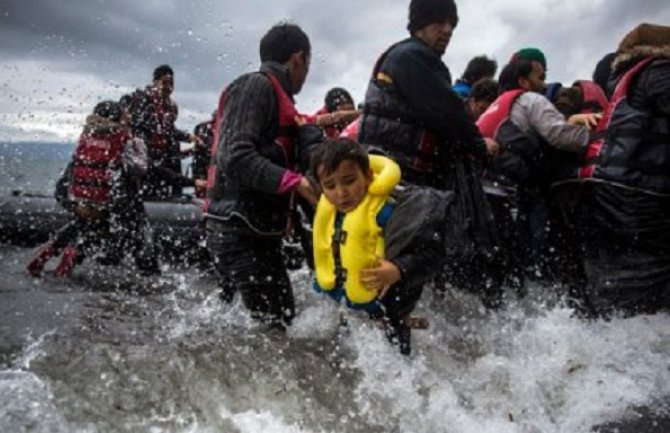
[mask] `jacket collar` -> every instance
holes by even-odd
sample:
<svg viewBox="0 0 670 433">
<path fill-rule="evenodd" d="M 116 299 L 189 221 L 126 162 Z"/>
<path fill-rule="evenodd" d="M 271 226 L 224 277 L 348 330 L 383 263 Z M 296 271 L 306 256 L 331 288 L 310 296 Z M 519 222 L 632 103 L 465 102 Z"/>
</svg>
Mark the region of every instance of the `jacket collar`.
<svg viewBox="0 0 670 433">
<path fill-rule="evenodd" d="M 278 81 L 280 85 L 287 95 L 293 100 L 293 89 L 291 81 L 289 72 L 287 67 L 279 63 L 272 61 L 267 61 L 262 63 L 260 68 L 260 72 L 267 73 L 271 73 Z"/>
<path fill-rule="evenodd" d="M 661 59 L 670 59 L 670 45 L 659 46 L 645 45 L 639 45 L 628 49 L 624 52 L 618 53 L 612 64 L 613 70 L 619 72 L 624 69 L 627 69 L 630 65 L 638 62 L 647 57 L 652 57 Z"/>
</svg>

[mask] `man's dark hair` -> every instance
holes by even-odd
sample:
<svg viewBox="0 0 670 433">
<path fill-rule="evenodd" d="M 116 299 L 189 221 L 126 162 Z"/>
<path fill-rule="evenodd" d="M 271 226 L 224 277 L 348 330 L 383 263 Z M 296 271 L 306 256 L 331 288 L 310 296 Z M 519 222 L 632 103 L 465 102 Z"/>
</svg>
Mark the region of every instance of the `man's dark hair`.
<svg viewBox="0 0 670 433">
<path fill-rule="evenodd" d="M 474 83 L 468 97 L 476 101 L 485 101 L 489 103 L 493 103 L 497 99 L 498 95 L 498 82 L 490 78 L 483 78 Z"/>
<path fill-rule="evenodd" d="M 153 73 L 153 79 L 154 81 L 158 80 L 164 76 L 166 75 L 170 75 L 174 76 L 174 73 L 172 69 L 169 65 L 166 64 L 156 67 Z"/>
<path fill-rule="evenodd" d="M 481 79 L 487 77 L 494 77 L 497 69 L 497 62 L 493 59 L 489 59 L 486 55 L 481 56 L 476 56 L 469 61 L 461 78 L 463 82 L 472 85 Z"/>
<path fill-rule="evenodd" d="M 302 29 L 297 25 L 283 22 L 273 26 L 262 38 L 260 42 L 260 58 L 261 62 L 272 61 L 283 63 L 287 62 L 293 54 L 303 51 L 306 55 L 310 55 L 311 49 L 309 39 Z"/>
<path fill-rule="evenodd" d="M 501 94 L 506 91 L 520 88 L 519 83 L 519 78 L 527 78 L 533 70 L 533 60 L 523 59 L 517 59 L 507 64 L 500 73 L 499 80 L 499 89 Z"/>
<path fill-rule="evenodd" d="M 362 145 L 355 141 L 343 138 L 328 139 L 316 146 L 312 153 L 310 163 L 310 173 L 317 182 L 319 182 L 318 171 L 322 165 L 325 174 L 333 173 L 339 166 L 343 162 L 348 160 L 354 162 L 361 170 L 364 174 L 368 173 L 370 165 L 368 155 Z"/>
</svg>

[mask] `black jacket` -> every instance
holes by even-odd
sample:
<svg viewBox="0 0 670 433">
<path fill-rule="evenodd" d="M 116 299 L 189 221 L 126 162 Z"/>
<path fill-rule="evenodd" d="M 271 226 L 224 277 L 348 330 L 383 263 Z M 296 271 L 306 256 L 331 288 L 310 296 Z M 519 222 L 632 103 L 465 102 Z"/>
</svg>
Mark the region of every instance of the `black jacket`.
<svg viewBox="0 0 670 433">
<path fill-rule="evenodd" d="M 225 107 L 218 127 L 218 140 L 216 153 L 212 156 L 217 168 L 214 185 L 208 196 L 210 203 L 207 211 L 208 225 L 218 230 L 235 230 L 263 236 L 281 236 L 286 228 L 290 202 L 290 193 L 279 194 L 281 182 L 287 170 L 286 156 L 275 141 L 279 133 L 279 111 L 277 95 L 267 74 L 274 74 L 285 93 L 291 97 L 293 91 L 286 67 L 274 62 L 262 63 L 260 71 L 243 75 L 236 80 L 225 90 Z"/>
<path fill-rule="evenodd" d="M 480 159 L 484 158 L 486 148 L 482 137 L 459 97 L 451 88 L 451 77 L 448 69 L 437 54 L 417 38 L 411 37 L 394 45 L 385 52 L 377 63 L 368 87 L 358 141 L 384 149 L 401 165 L 406 179 L 411 182 L 432 186 L 441 186 L 429 180 L 416 182 L 406 176 L 414 169 L 411 162 L 418 158 L 430 163 L 437 174 L 446 169 L 444 161 L 454 154 L 471 154 Z M 421 154 L 421 141 L 425 130 L 437 136 L 437 150 L 431 154 Z M 380 73 L 387 76 L 390 80 L 379 79 Z"/>
<path fill-rule="evenodd" d="M 654 59 L 633 79 L 627 93 L 627 98 L 618 105 L 612 114 L 602 148 L 595 160 L 595 168 L 593 177 L 637 188 L 670 195 L 670 48 L 662 56 Z M 619 82 L 626 72 L 640 60 L 640 56 L 635 56 L 615 74 L 615 83 Z"/>
<path fill-rule="evenodd" d="M 394 210 L 386 225 L 384 232 L 386 252 L 386 257 L 398 266 L 402 275 L 402 283 L 404 287 L 412 288 L 421 286 L 431 278 L 433 271 L 438 270 L 445 253 L 444 242 L 445 229 L 448 222 L 447 210 L 453 200 L 453 194 L 449 192 L 443 192 L 430 188 L 412 187 L 406 188 L 400 187 L 393 195 L 396 199 Z"/>
</svg>

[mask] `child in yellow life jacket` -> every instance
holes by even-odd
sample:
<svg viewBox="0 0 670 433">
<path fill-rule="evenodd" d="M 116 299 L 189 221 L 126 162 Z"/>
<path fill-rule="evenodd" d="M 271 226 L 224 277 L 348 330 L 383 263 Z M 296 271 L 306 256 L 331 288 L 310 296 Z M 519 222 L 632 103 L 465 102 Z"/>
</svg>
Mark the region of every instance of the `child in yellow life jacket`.
<svg viewBox="0 0 670 433">
<path fill-rule="evenodd" d="M 444 255 L 442 239 L 447 204 L 451 201 L 450 194 L 427 188 L 404 188 L 399 185 L 401 174 L 398 165 L 390 159 L 376 155 L 368 155 L 360 144 L 346 139 L 332 139 L 320 144 L 312 153 L 310 170 L 322 189 L 314 220 L 314 257 L 316 273 L 315 290 L 326 294 L 353 309 L 365 311 L 373 318 L 383 319 L 387 336 L 392 343 L 397 344 L 402 354 L 411 354 L 411 328 L 422 324 L 412 323 L 409 315 L 416 305 L 421 295 L 423 286 Z"/>
</svg>

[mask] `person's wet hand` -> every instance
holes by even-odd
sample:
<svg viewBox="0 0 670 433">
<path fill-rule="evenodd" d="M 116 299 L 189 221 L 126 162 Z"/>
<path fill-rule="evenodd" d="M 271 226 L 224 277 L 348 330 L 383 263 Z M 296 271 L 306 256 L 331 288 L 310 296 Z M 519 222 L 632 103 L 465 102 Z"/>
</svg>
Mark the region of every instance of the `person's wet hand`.
<svg viewBox="0 0 670 433">
<path fill-rule="evenodd" d="M 313 206 L 315 206 L 318 202 L 319 196 L 318 194 L 307 178 L 303 176 L 300 181 L 296 187 L 295 191 L 299 194 Z"/>
<path fill-rule="evenodd" d="M 568 119 L 568 123 L 574 125 L 580 125 L 584 126 L 589 130 L 591 130 L 597 126 L 599 122 L 602 117 L 602 113 L 589 113 L 585 114 L 577 114 L 573 115 Z"/>
<path fill-rule="evenodd" d="M 203 146 L 204 144 L 204 142 L 202 138 L 197 135 L 193 134 L 190 134 L 190 142 L 197 146 Z"/>
<path fill-rule="evenodd" d="M 401 279 L 401 274 L 399 268 L 392 262 L 384 259 L 378 258 L 372 267 L 361 270 L 360 275 L 360 281 L 363 286 L 369 290 L 378 292 L 378 298 L 380 299 L 384 297 L 390 287 Z"/>
<path fill-rule="evenodd" d="M 498 155 L 500 150 L 500 146 L 498 142 L 490 138 L 484 138 L 484 139 L 486 146 L 486 151 L 487 155 L 492 156 L 494 157 Z"/>
<path fill-rule="evenodd" d="M 207 180 L 205 179 L 196 179 L 194 183 L 195 183 L 196 194 L 199 196 L 204 196 L 204 194 L 207 188 Z"/>
</svg>

